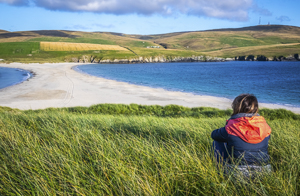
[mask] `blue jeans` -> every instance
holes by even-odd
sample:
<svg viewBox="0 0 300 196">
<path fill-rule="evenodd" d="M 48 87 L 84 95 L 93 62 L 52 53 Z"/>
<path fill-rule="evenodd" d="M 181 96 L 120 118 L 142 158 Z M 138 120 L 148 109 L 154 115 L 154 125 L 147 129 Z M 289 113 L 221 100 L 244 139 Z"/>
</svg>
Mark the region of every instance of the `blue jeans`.
<svg viewBox="0 0 300 196">
<path fill-rule="evenodd" d="M 228 156 L 228 151 L 226 147 L 227 144 L 224 142 L 213 141 L 213 146 L 212 146 L 214 154 L 215 157 L 218 163 L 226 164 L 225 163 L 225 161 Z"/>
<path fill-rule="evenodd" d="M 227 143 L 215 141 L 213 141 L 213 146 L 212 146 L 215 158 L 216 158 L 217 162 L 218 163 L 223 165 L 225 169 L 225 171 L 224 169 L 225 174 L 232 174 L 232 172 L 235 177 L 241 177 L 241 175 L 245 177 L 254 177 L 259 174 L 259 175 L 271 173 L 272 169 L 270 164 L 261 166 L 251 165 L 239 165 L 237 166 L 233 164 L 225 164 L 228 157 Z"/>
</svg>

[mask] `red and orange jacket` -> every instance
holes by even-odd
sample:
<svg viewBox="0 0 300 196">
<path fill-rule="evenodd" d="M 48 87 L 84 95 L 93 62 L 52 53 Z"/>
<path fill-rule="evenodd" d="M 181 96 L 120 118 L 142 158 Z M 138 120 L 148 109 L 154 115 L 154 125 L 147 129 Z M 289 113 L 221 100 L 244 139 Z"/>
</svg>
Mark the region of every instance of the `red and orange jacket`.
<svg viewBox="0 0 300 196">
<path fill-rule="evenodd" d="M 230 164 L 234 159 L 241 165 L 257 165 L 268 164 L 269 160 L 268 149 L 268 142 L 270 138 L 271 129 L 262 116 L 252 114 L 244 113 L 240 113 L 233 116 L 227 121 L 226 126 L 219 129 L 214 130 L 210 136 L 215 140 L 221 142 L 226 142 L 227 146 L 228 154 L 230 158 L 228 160 Z"/>
</svg>

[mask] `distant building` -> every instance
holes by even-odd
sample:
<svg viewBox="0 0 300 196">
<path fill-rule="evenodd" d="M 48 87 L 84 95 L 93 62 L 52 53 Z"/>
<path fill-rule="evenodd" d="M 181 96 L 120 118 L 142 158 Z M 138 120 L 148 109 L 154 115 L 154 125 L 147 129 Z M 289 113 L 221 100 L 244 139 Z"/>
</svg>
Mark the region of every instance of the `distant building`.
<svg viewBox="0 0 300 196">
<path fill-rule="evenodd" d="M 147 48 L 160 48 L 160 46 L 147 46 Z"/>
</svg>

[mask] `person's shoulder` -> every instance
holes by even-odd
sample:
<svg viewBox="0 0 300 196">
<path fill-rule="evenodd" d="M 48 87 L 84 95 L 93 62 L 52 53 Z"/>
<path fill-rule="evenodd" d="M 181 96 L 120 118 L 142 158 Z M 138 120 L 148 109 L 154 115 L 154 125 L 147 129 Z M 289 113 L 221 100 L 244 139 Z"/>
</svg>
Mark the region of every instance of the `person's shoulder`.
<svg viewBox="0 0 300 196">
<path fill-rule="evenodd" d="M 217 141 L 224 142 L 226 142 L 228 137 L 228 134 L 225 128 L 226 127 L 221 127 L 223 128 L 215 129 L 216 130 L 212 131 L 211 136 L 211 138 Z"/>
</svg>

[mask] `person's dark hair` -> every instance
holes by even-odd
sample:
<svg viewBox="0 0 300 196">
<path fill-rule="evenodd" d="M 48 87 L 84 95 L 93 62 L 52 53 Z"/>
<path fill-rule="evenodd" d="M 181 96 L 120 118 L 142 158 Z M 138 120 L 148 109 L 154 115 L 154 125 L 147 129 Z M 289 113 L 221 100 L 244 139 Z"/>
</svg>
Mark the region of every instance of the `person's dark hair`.
<svg viewBox="0 0 300 196">
<path fill-rule="evenodd" d="M 250 94 L 242 94 L 238 96 L 237 96 L 234 100 L 232 104 L 233 114 L 231 115 L 234 115 L 240 113 L 258 113 L 258 103 L 257 99 L 254 95 Z"/>
</svg>

